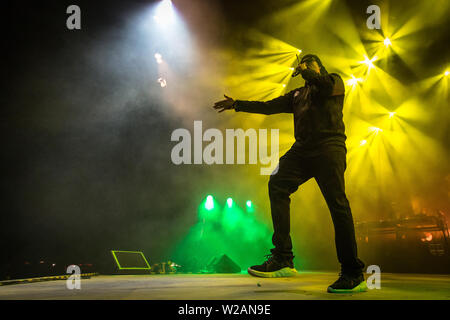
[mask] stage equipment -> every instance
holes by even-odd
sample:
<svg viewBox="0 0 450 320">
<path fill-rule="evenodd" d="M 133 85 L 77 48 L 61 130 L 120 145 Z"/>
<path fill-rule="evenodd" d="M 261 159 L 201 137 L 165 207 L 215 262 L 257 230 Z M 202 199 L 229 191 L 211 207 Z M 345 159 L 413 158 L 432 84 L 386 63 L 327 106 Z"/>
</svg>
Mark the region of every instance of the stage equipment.
<svg viewBox="0 0 450 320">
<path fill-rule="evenodd" d="M 181 268 L 181 266 L 169 260 L 170 261 L 158 263 L 153 265 L 152 268 L 152 272 L 150 273 L 161 274 L 172 274 L 176 273 L 178 268 Z"/>
<path fill-rule="evenodd" d="M 144 255 L 142 251 L 131 251 L 111 250 L 112 255 L 116 263 L 116 272 L 122 274 L 146 273 L 150 273 L 151 268 Z"/>
<path fill-rule="evenodd" d="M 355 223 L 355 229 L 358 242 L 358 249 L 363 260 L 368 264 L 374 264 L 378 265 L 386 272 L 443 273 L 448 273 L 450 269 L 449 231 L 446 220 L 445 215 L 440 212 L 436 215 L 431 215 L 419 214 L 404 218 L 386 220 L 359 222 Z"/>
<path fill-rule="evenodd" d="M 215 257 L 213 257 L 207 265 L 206 269 L 208 273 L 240 273 L 241 269 L 239 265 L 238 265 L 230 258 L 225 254 L 223 254 L 223 255 Z"/>
<path fill-rule="evenodd" d="M 410 239 L 419 240 L 422 242 L 429 242 L 430 248 L 430 253 L 437 255 L 449 254 L 449 243 L 448 245 L 449 232 L 445 216 L 442 213 L 435 216 L 421 214 L 406 218 L 391 220 L 384 220 L 365 222 L 357 222 L 355 225 L 359 239 L 369 243 L 372 237 L 376 235 L 394 235 L 395 240 L 405 240 Z M 435 237 L 432 236 L 432 233 L 436 233 Z"/>
</svg>

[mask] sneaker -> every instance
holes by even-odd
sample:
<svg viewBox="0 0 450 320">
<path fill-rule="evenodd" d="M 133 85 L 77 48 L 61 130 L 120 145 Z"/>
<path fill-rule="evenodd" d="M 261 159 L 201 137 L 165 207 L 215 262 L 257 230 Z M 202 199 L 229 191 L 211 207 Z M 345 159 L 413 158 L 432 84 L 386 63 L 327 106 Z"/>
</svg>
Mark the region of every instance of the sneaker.
<svg viewBox="0 0 450 320">
<path fill-rule="evenodd" d="M 363 274 L 361 274 L 354 276 L 341 273 L 337 281 L 336 281 L 331 285 L 329 286 L 327 291 L 330 293 L 352 293 L 363 292 L 367 291 L 367 285 L 365 280 Z"/>
<path fill-rule="evenodd" d="M 284 260 L 277 258 L 272 254 L 264 256 L 268 258 L 264 263 L 260 265 L 256 265 L 248 268 L 248 273 L 253 276 L 269 278 L 280 277 L 291 277 L 297 275 L 297 271 L 294 267 L 292 260 Z"/>
</svg>

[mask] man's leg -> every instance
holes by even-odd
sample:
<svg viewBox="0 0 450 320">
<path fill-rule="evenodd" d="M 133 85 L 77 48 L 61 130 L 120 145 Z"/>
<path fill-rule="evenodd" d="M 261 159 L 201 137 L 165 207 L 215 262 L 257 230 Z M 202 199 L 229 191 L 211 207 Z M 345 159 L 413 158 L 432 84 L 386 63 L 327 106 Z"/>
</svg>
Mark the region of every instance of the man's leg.
<svg viewBox="0 0 450 320">
<path fill-rule="evenodd" d="M 364 264 L 357 256 L 357 247 L 353 219 L 349 203 L 345 193 L 344 173 L 346 168 L 346 151 L 338 151 L 333 150 L 319 157 L 316 163 L 315 178 L 325 199 L 330 211 L 335 231 L 335 240 L 338 259 L 342 267 L 342 273 L 350 275 L 361 275 Z"/>
<path fill-rule="evenodd" d="M 293 259 L 292 247 L 292 243 L 290 235 L 290 195 L 296 191 L 298 187 L 312 177 L 312 173 L 307 159 L 303 158 L 299 150 L 291 148 L 284 156 L 280 158 L 278 171 L 270 177 L 268 186 L 274 232 L 272 239 L 273 244 L 275 248 L 271 250 L 274 255 L 291 260 Z"/>
<path fill-rule="evenodd" d="M 298 186 L 307 181 L 312 175 L 307 159 L 303 158 L 301 152 L 293 147 L 285 155 L 280 158 L 278 169 L 270 178 L 269 183 L 269 194 L 271 205 L 271 209 L 274 232 L 272 240 L 275 247 L 272 251 L 272 256 L 265 262 L 261 265 L 257 265 L 253 266 L 248 269 L 249 274 L 261 277 L 283 277 L 296 275 L 296 271 L 293 264 L 292 242 L 290 236 L 290 195 L 298 189 Z"/>
</svg>

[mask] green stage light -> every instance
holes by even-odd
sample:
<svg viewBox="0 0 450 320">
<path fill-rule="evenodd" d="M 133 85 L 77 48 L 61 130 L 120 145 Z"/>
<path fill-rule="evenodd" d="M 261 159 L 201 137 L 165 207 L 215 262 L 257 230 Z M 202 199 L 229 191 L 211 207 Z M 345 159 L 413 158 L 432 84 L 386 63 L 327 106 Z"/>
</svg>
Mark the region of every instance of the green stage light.
<svg viewBox="0 0 450 320">
<path fill-rule="evenodd" d="M 252 202 L 249 200 L 246 201 L 246 206 L 249 208 L 253 207 L 252 206 Z"/>
<path fill-rule="evenodd" d="M 231 208 L 233 204 L 233 199 L 231 198 L 229 198 L 226 200 L 228 208 Z"/>
<path fill-rule="evenodd" d="M 214 203 L 212 195 L 208 195 L 206 199 L 205 205 L 205 209 L 209 211 L 210 210 L 214 209 Z"/>
</svg>

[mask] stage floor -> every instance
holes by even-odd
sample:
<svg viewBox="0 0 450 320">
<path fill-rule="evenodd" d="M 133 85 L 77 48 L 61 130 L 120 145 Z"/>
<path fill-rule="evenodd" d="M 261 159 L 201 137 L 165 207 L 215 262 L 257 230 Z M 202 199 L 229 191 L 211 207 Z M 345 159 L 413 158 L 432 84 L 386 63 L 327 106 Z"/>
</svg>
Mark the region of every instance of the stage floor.
<svg viewBox="0 0 450 320">
<path fill-rule="evenodd" d="M 66 288 L 66 280 L 61 280 L 0 286 L 0 299 L 115 299 L 186 300 L 310 300 L 347 299 L 415 299 L 450 300 L 450 275 L 398 274 L 381 274 L 381 290 L 374 289 L 364 293 L 354 294 L 328 294 L 325 289 L 338 277 L 335 273 L 313 272 L 302 272 L 296 277 L 275 279 L 257 278 L 244 274 L 209 274 L 139 275 L 95 276 L 89 279 L 81 279 L 81 290 L 70 290 Z"/>
</svg>

